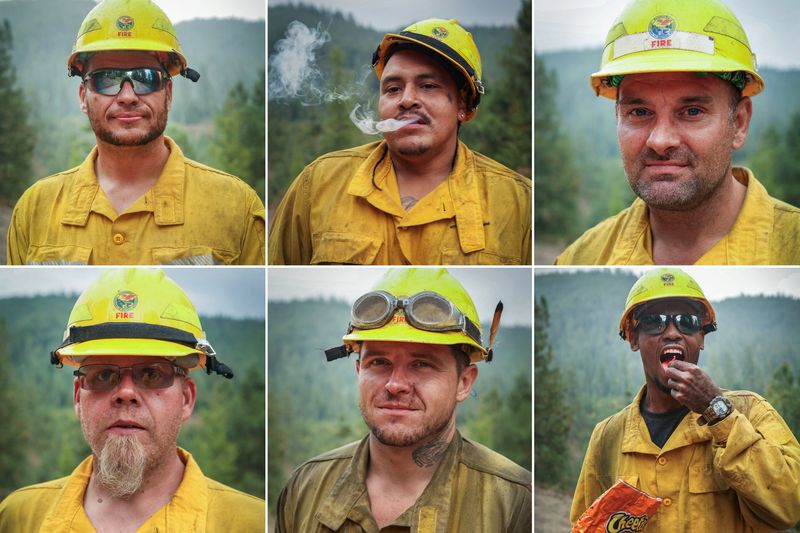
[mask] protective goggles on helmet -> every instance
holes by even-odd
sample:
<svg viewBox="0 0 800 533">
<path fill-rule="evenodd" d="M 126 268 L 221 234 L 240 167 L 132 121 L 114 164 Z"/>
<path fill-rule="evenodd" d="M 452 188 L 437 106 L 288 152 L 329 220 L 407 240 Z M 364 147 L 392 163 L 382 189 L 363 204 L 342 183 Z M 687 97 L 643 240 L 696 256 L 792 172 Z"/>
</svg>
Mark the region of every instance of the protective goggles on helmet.
<svg viewBox="0 0 800 533">
<path fill-rule="evenodd" d="M 144 389 L 161 389 L 169 387 L 174 383 L 175 374 L 186 376 L 186 370 L 170 362 L 151 362 L 135 364 L 124 368 L 113 364 L 90 364 L 84 365 L 72 373 L 79 378 L 81 389 L 93 391 L 108 391 L 117 387 L 121 380 L 123 370 L 130 370 L 133 383 L 138 387 Z"/>
<path fill-rule="evenodd" d="M 111 68 L 94 70 L 84 77 L 83 81 L 92 92 L 109 96 L 115 96 L 120 92 L 125 81 L 130 82 L 135 95 L 146 95 L 161 90 L 165 86 L 169 76 L 158 68 L 143 67 L 132 69 L 119 69 Z"/>
<path fill-rule="evenodd" d="M 481 335 L 478 326 L 474 323 L 447 299 L 443 296 L 433 291 L 424 291 L 403 299 L 398 299 L 384 291 L 374 291 L 365 294 L 355 301 L 351 310 L 351 320 L 348 333 L 354 328 L 363 329 L 379 329 L 388 323 L 400 308 L 404 311 L 406 322 L 417 329 L 434 332 L 457 331 L 465 334 L 479 345 L 481 344 Z"/>
<path fill-rule="evenodd" d="M 693 314 L 675 314 L 671 315 L 665 314 L 645 314 L 638 318 L 637 328 L 649 335 L 657 335 L 661 334 L 667 329 L 670 322 L 672 322 L 680 333 L 687 335 L 694 335 L 701 331 L 706 332 L 700 316 Z"/>
</svg>

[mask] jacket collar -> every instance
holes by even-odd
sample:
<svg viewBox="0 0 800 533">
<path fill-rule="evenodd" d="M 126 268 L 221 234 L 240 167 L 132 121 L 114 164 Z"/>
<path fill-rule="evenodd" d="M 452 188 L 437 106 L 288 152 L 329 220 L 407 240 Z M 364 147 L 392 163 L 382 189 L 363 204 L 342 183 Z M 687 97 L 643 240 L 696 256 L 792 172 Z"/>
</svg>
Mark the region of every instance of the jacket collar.
<svg viewBox="0 0 800 533">
<path fill-rule="evenodd" d="M 185 158 L 177 144 L 171 138 L 164 136 L 165 142 L 170 151 L 169 157 L 155 185 L 129 207 L 125 212 L 144 211 L 152 211 L 157 226 L 184 224 Z M 67 191 L 69 206 L 61 220 L 62 224 L 76 226 L 86 226 L 91 211 L 97 212 L 110 218 L 114 216 L 114 211 L 104 193 L 100 190 L 94 167 L 98 148 L 95 146 L 84 161 L 75 171 L 74 178 Z"/>
<path fill-rule="evenodd" d="M 704 254 L 695 264 L 765 264 L 770 262 L 769 241 L 773 223 L 774 211 L 773 203 L 764 186 L 758 181 L 750 170 L 744 167 L 733 167 L 734 178 L 747 187 L 745 199 L 734 224 L 729 233 Z M 629 209 L 629 213 L 609 263 L 652 265 L 652 237 L 649 224 L 649 211 L 646 204 L 638 197 Z"/>
<path fill-rule="evenodd" d="M 365 516 L 369 509 L 358 504 L 362 501 L 369 501 L 366 497 L 366 476 L 369 459 L 369 435 L 359 443 L 349 465 L 326 496 L 322 500 L 315 518 L 324 525 L 334 531 L 338 531 L 348 518 L 361 524 L 369 517 Z M 462 437 L 457 430 L 433 477 L 416 502 L 404 515 L 408 515 L 411 531 L 425 533 L 444 532 L 453 496 L 453 482 L 461 455 Z"/>
<path fill-rule="evenodd" d="M 397 191 L 396 177 L 386 142 L 382 140 L 367 158 L 356 170 L 348 185 L 348 194 L 363 198 L 374 207 L 391 215 L 399 220 L 398 226 L 411 226 L 425 224 L 437 220 L 455 218 L 461 248 L 464 253 L 471 253 L 485 248 L 484 218 L 480 190 L 479 175 L 475 168 L 475 156 L 461 140 L 458 143 L 454 166 L 447 180 L 438 186 L 426 197 L 434 195 L 441 187 L 445 190 L 441 192 L 448 198 L 444 208 L 427 210 L 425 214 L 421 216 L 406 212 L 400 203 Z"/>
<path fill-rule="evenodd" d="M 179 447 L 176 452 L 185 466 L 183 479 L 169 503 L 157 511 L 140 526 L 140 531 L 149 531 L 153 525 L 159 531 L 171 532 L 196 531 L 205 531 L 208 500 L 208 491 L 206 479 L 202 472 L 190 453 Z M 94 457 L 89 455 L 66 479 L 57 500 L 42 523 L 40 530 L 50 533 L 66 533 L 77 530 L 72 527 L 89 520 L 83 507 L 83 499 L 92 472 Z M 163 529 L 163 525 L 167 525 L 167 529 Z"/>
</svg>

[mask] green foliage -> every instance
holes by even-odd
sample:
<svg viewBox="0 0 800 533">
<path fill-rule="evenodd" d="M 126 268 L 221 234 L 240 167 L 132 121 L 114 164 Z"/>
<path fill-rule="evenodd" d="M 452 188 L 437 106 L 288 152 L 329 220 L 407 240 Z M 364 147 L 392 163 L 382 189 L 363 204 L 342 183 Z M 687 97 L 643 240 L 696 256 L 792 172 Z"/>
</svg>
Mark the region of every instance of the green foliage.
<svg viewBox="0 0 800 533">
<path fill-rule="evenodd" d="M 780 132 L 776 126 L 771 125 L 764 131 L 758 144 L 759 150 L 752 156 L 750 163 L 757 178 L 764 182 L 770 194 L 796 206 L 800 205 L 800 166 L 797 162 L 797 155 L 800 151 L 800 108 L 792 113 L 784 131 Z"/>
<path fill-rule="evenodd" d="M 558 82 L 555 74 L 547 69 L 543 61 L 535 60 L 536 82 L 534 89 L 535 99 L 535 114 L 534 119 L 536 134 L 534 145 L 536 175 L 535 218 L 536 236 L 555 238 L 571 235 L 570 228 L 575 221 L 576 197 L 579 180 L 572 156 L 573 150 L 569 137 L 563 133 L 561 126 L 561 118 L 556 107 L 556 96 L 558 92 Z"/>
<path fill-rule="evenodd" d="M 268 463 L 268 503 L 273 506 L 280 490 L 294 469 L 316 455 L 364 437 L 368 431 L 362 420 L 358 406 L 358 390 L 353 358 L 326 363 L 323 351 L 340 343 L 351 310 L 345 302 L 315 299 L 302 301 L 268 303 L 269 328 L 268 343 L 269 358 Z M 474 395 L 457 406 L 457 424 L 464 435 L 494 449 L 530 469 L 531 417 L 530 385 L 531 367 L 531 329 L 522 327 L 501 327 L 495 341 L 495 359 L 490 363 L 479 364 L 480 375 L 473 388 Z"/>
<path fill-rule="evenodd" d="M 17 86 L 15 69 L 12 60 L 11 52 L 13 45 L 12 28 L 8 20 L 4 20 L 0 26 L 0 101 L 2 105 L 0 109 L 0 197 L 16 198 L 27 187 L 27 178 L 31 172 L 31 160 L 35 139 L 35 132 L 29 123 L 29 113 L 23 90 Z"/>
<path fill-rule="evenodd" d="M 536 384 L 534 403 L 536 425 L 535 430 L 535 442 L 536 482 L 548 485 L 567 485 L 571 480 L 566 474 L 567 470 L 566 466 L 569 459 L 567 452 L 571 420 L 565 397 L 566 384 L 556 363 L 553 349 L 548 338 L 548 330 L 550 326 L 547 299 L 543 298 L 535 303 L 534 332 L 534 376 Z"/>
<path fill-rule="evenodd" d="M 766 391 L 765 396 L 781 415 L 794 434 L 795 436 L 800 435 L 800 371 L 796 376 L 789 364 L 784 362 L 773 374 Z"/>
<path fill-rule="evenodd" d="M 86 444 L 72 406 L 72 367 L 58 369 L 49 363 L 49 352 L 60 344 L 64 325 L 76 297 L 63 295 L 0 299 L 0 359 L 8 371 L 0 372 L 0 419 L 4 422 L 0 435 L 0 498 L 19 487 L 68 475 L 91 452 Z M 264 496 L 264 320 L 241 320 L 201 317 L 206 332 L 223 361 L 236 371 L 233 381 L 206 375 L 200 370 L 192 374 L 198 385 L 198 398 L 194 413 L 184 426 L 180 441 L 194 456 L 206 475 L 248 493 Z"/>
<path fill-rule="evenodd" d="M 637 278 L 633 274 L 611 270 L 599 270 L 572 272 L 538 270 L 535 277 L 537 299 L 547 299 L 549 315 L 548 343 L 555 355 L 553 361 L 561 374 L 564 396 L 569 399 L 572 424 L 569 435 L 568 461 L 565 474 L 571 485 L 576 481 L 592 429 L 599 422 L 629 404 L 644 382 L 640 356 L 618 337 L 619 320 L 624 307 L 625 297 Z M 740 296 L 713 302 L 719 330 L 705 337 L 705 348 L 700 357 L 700 365 L 721 388 L 751 390 L 775 401 L 772 396 L 782 386 L 774 374 L 785 364 L 794 373 L 800 372 L 800 366 L 792 333 L 800 319 L 800 300 L 775 296 Z M 536 373 L 535 386 L 536 454 L 542 444 L 538 433 L 549 431 L 540 415 L 540 389 L 547 384 Z M 540 348 L 539 318 L 536 314 L 536 359 Z M 785 414 L 791 419 L 797 408 L 789 406 Z M 772 392 L 768 391 L 772 380 Z"/>
<path fill-rule="evenodd" d="M 219 114 L 217 114 L 214 121 L 215 129 L 212 138 L 211 151 L 217 167 L 241 178 L 255 188 L 259 196 L 263 197 L 265 176 L 264 129 L 265 103 L 265 74 L 262 68 L 260 77 L 254 85 L 252 91 L 248 91 L 240 82 L 234 86 L 228 95 Z"/>
</svg>

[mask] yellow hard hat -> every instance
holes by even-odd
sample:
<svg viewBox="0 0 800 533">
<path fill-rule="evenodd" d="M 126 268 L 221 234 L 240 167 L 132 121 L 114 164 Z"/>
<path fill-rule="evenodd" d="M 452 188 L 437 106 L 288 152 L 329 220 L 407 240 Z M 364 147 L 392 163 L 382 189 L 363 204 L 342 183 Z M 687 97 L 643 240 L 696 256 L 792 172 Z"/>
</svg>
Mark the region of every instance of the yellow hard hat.
<svg viewBox="0 0 800 533">
<path fill-rule="evenodd" d="M 629 292 L 626 303 L 625 310 L 622 315 L 619 326 L 620 337 L 624 340 L 628 339 L 636 326 L 634 312 L 640 305 L 660 299 L 675 298 L 694 301 L 702 305 L 706 314 L 702 318 L 704 326 L 703 330 L 707 333 L 716 330 L 716 319 L 714 309 L 695 280 L 679 268 L 669 267 L 652 269 L 638 279 Z"/>
<path fill-rule="evenodd" d="M 714 73 L 736 85 L 745 97 L 756 95 L 764 89 L 764 81 L 757 73 L 756 59 L 741 23 L 729 8 L 719 0 L 633 0 L 628 4 L 609 30 L 605 42 L 600 69 L 590 76 L 591 85 L 597 95 L 616 99 L 618 83 L 625 74 L 660 72 L 705 72 Z"/>
<path fill-rule="evenodd" d="M 465 289 L 446 269 L 410 268 L 389 269 L 370 291 L 355 301 L 351 313 L 351 321 L 347 332 L 343 337 L 344 345 L 325 352 L 329 360 L 345 356 L 360 349 L 360 343 L 364 341 L 388 341 L 460 346 L 472 361 L 491 360 L 491 340 L 489 349 L 482 346 L 482 332 L 479 318 L 474 303 Z M 492 330 L 496 331 L 499 321 L 500 306 Z"/>
<path fill-rule="evenodd" d="M 468 88 L 465 98 L 468 109 L 464 122 L 471 120 L 477 112 L 481 97 L 485 91 L 482 79 L 482 67 L 480 55 L 471 33 L 467 31 L 455 20 L 432 18 L 411 24 L 399 33 L 387 33 L 374 53 L 372 60 L 373 67 L 380 80 L 387 60 L 387 54 L 392 46 L 401 43 L 411 43 L 432 51 L 447 60 L 467 81 Z"/>
<path fill-rule="evenodd" d="M 187 61 L 180 48 L 176 32 L 171 22 L 162 9 L 150 0 L 103 0 L 88 13 L 80 27 L 74 46 L 67 62 L 69 75 L 82 75 L 86 63 L 92 53 L 104 51 L 146 51 L 155 53 L 170 76 L 181 74 L 191 77 L 187 71 Z"/>
<path fill-rule="evenodd" d="M 81 294 L 71 311 L 62 344 L 51 353 L 51 363 L 60 365 L 64 363 L 78 367 L 87 356 L 132 356 L 169 358 L 188 370 L 203 367 L 209 373 L 214 372 L 233 378 L 232 370 L 216 359 L 216 354 L 207 340 L 194 306 L 183 290 L 160 269 L 131 268 L 107 270 Z"/>
</svg>

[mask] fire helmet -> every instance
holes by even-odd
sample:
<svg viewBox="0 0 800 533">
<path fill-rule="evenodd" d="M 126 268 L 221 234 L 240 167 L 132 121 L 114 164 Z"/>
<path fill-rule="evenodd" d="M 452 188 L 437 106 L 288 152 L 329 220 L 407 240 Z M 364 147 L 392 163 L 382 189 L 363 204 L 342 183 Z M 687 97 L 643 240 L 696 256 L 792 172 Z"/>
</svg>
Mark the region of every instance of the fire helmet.
<svg viewBox="0 0 800 533">
<path fill-rule="evenodd" d="M 205 368 L 207 373 L 216 372 L 230 378 L 234 376 L 232 370 L 217 360 L 215 352 L 207 340 L 194 306 L 184 291 L 160 269 L 130 268 L 107 270 L 81 294 L 71 311 L 62 344 L 51 353 L 51 364 L 79 366 L 88 356 L 131 356 L 167 358 L 186 369 Z"/>
<path fill-rule="evenodd" d="M 374 53 L 372 60 L 373 67 L 379 79 L 381 78 L 386 62 L 391 55 L 392 47 L 399 44 L 408 43 L 430 50 L 446 61 L 448 66 L 452 67 L 468 82 L 464 96 L 468 108 L 464 122 L 471 120 L 477 112 L 481 97 L 485 91 L 482 79 L 482 65 L 480 55 L 471 33 L 467 31 L 455 20 L 433 18 L 414 23 L 397 33 L 387 33 Z"/>
<path fill-rule="evenodd" d="M 694 279 L 679 268 L 669 267 L 652 269 L 638 279 L 631 289 L 628 295 L 625 308 L 619 324 L 619 335 L 624 340 L 629 339 L 636 326 L 635 312 L 637 308 L 644 304 L 658 300 L 676 298 L 700 303 L 704 311 L 703 322 L 703 331 L 707 333 L 716 330 L 716 316 L 713 308 L 700 287 Z"/>
<path fill-rule="evenodd" d="M 616 99 L 618 86 L 625 74 L 664 72 L 694 72 L 713 73 L 733 83 L 745 97 L 756 95 L 764 89 L 764 82 L 757 72 L 756 59 L 742 25 L 732 11 L 719 0 L 632 0 L 612 25 L 605 40 L 600 69 L 590 76 L 590 84 L 597 95 Z"/>
<path fill-rule="evenodd" d="M 151 0 L 103 0 L 88 13 L 80 27 L 71 53 L 67 62 L 69 76 L 82 76 L 88 59 L 93 53 L 107 51 L 146 51 L 155 53 L 164 68 L 171 77 L 182 74 L 193 81 L 199 80 L 199 75 L 193 69 L 187 69 L 187 61 L 181 50 L 176 31 L 164 11 Z"/>
</svg>

